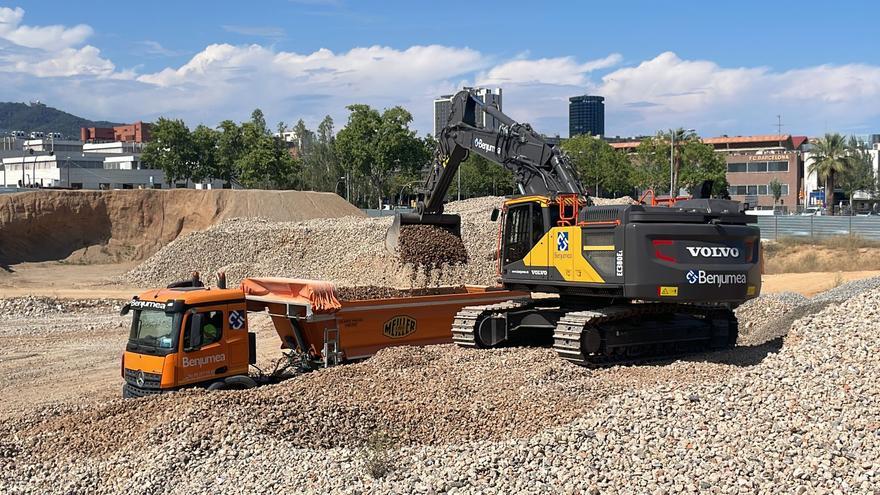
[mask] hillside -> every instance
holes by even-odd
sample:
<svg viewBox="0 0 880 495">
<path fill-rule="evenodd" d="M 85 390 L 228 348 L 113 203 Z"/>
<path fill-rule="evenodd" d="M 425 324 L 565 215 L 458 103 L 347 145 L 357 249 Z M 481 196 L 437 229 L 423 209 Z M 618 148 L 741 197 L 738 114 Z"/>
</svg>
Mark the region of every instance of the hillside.
<svg viewBox="0 0 880 495">
<path fill-rule="evenodd" d="M 0 133 L 5 134 L 18 130 L 29 132 L 33 131 L 54 132 L 60 132 L 66 137 L 79 139 L 80 127 L 111 127 L 121 124 L 104 121 L 93 121 L 41 104 L 30 104 L 11 102 L 0 102 Z"/>
</svg>

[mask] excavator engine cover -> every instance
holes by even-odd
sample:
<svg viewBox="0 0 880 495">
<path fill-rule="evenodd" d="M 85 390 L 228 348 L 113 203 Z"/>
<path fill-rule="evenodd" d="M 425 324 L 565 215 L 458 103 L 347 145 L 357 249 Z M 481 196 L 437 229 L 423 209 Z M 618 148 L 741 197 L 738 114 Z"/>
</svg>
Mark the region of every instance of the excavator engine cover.
<svg viewBox="0 0 880 495">
<path fill-rule="evenodd" d="M 460 216 L 451 214 L 428 214 L 406 213 L 399 213 L 395 215 L 393 222 L 386 233 L 385 245 L 388 251 L 392 254 L 397 254 L 398 250 L 399 238 L 402 227 L 408 225 L 432 225 L 444 228 L 461 238 L 461 220 Z"/>
</svg>

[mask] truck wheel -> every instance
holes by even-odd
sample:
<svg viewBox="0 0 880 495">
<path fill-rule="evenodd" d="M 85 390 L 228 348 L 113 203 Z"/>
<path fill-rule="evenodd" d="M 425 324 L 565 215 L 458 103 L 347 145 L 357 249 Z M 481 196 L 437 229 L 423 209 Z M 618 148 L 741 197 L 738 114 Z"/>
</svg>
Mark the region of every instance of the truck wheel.
<svg viewBox="0 0 880 495">
<path fill-rule="evenodd" d="M 223 390 L 227 388 L 225 381 L 220 380 L 222 381 L 217 381 L 210 384 L 207 388 L 208 391 Z"/>
<path fill-rule="evenodd" d="M 240 390 L 254 388 L 258 385 L 253 379 L 248 376 L 244 375 L 238 375 L 234 376 L 228 377 L 225 380 L 226 389 Z"/>
</svg>

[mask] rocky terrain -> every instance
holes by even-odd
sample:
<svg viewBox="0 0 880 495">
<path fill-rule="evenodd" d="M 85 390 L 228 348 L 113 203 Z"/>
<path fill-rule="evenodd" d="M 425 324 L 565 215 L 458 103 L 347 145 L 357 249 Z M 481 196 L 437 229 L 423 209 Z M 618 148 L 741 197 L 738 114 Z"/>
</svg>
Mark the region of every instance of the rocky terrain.
<svg viewBox="0 0 880 495">
<path fill-rule="evenodd" d="M 290 493 L 417 493 L 432 494 L 583 493 L 662 494 L 685 493 L 880 493 L 880 337 L 874 329 L 880 313 L 880 277 L 846 283 L 810 299 L 793 293 L 766 294 L 737 308 L 741 334 L 736 348 L 667 362 L 593 370 L 574 366 L 544 348 L 461 349 L 453 345 L 390 348 L 363 362 L 316 371 L 252 390 L 209 392 L 195 389 L 136 400 L 120 400 L 119 355 L 128 335 L 128 320 L 118 315 L 119 302 L 32 297 L 0 299 L 0 479 L 0 493 L 215 494 Z M 278 275 L 335 280 L 341 299 L 363 299 L 455 291 L 463 283 L 493 283 L 497 227 L 487 216 L 501 198 L 483 198 L 450 204 L 447 210 L 462 214 L 463 244 L 452 242 L 444 231 L 414 229 L 410 240 L 431 237 L 442 250 L 420 250 L 403 236 L 404 252 L 387 253 L 383 237 L 391 219 L 345 218 L 283 222 L 261 219 L 232 219 L 176 239 L 126 275 L 127 280 L 154 286 L 187 277 L 193 268 L 207 274 L 226 269 L 232 284 L 243 276 Z M 253 315 L 250 326 L 258 333 L 258 367 L 267 368 L 278 356 L 278 344 L 266 315 Z"/>
<path fill-rule="evenodd" d="M 875 493 L 880 483 L 880 402 L 878 391 L 880 338 L 869 325 L 880 316 L 880 279 L 849 283 L 811 300 L 788 294 L 764 296 L 738 309 L 743 330 L 737 349 L 666 363 L 589 371 L 562 361 L 549 350 L 518 348 L 475 351 L 449 346 L 389 349 L 362 363 L 323 370 L 251 391 L 217 392 L 190 391 L 126 402 L 106 394 L 18 407 L 1 414 L 6 433 L 0 442 L 0 493 L 251 493 L 281 491 L 304 493 L 754 493 Z M 47 323 L 63 318 L 96 328 L 116 328 L 115 317 L 91 316 L 110 312 L 74 302 L 63 307 L 38 300 L 14 300 L 3 305 L 37 313 L 33 321 L 46 337 L 58 331 Z M 8 345 L 12 325 L 0 322 L 0 335 Z M 788 315 L 799 315 L 785 327 Z"/>
</svg>

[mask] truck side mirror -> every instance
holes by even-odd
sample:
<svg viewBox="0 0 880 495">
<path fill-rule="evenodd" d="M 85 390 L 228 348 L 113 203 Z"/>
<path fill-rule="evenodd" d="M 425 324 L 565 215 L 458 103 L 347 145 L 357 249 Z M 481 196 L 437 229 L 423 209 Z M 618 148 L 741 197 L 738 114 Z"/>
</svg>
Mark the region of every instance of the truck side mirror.
<svg viewBox="0 0 880 495">
<path fill-rule="evenodd" d="M 203 319 L 203 315 L 200 313 L 191 314 L 190 321 L 190 331 L 188 345 L 188 350 L 194 350 L 200 347 L 202 343 L 202 338 L 201 331 Z"/>
<path fill-rule="evenodd" d="M 491 221 L 494 222 L 498 220 L 500 211 L 498 208 L 493 208 L 490 218 Z"/>
<path fill-rule="evenodd" d="M 130 303 L 125 303 L 122 307 L 120 311 L 120 316 L 124 316 L 128 314 L 130 311 L 131 307 Z"/>
</svg>

